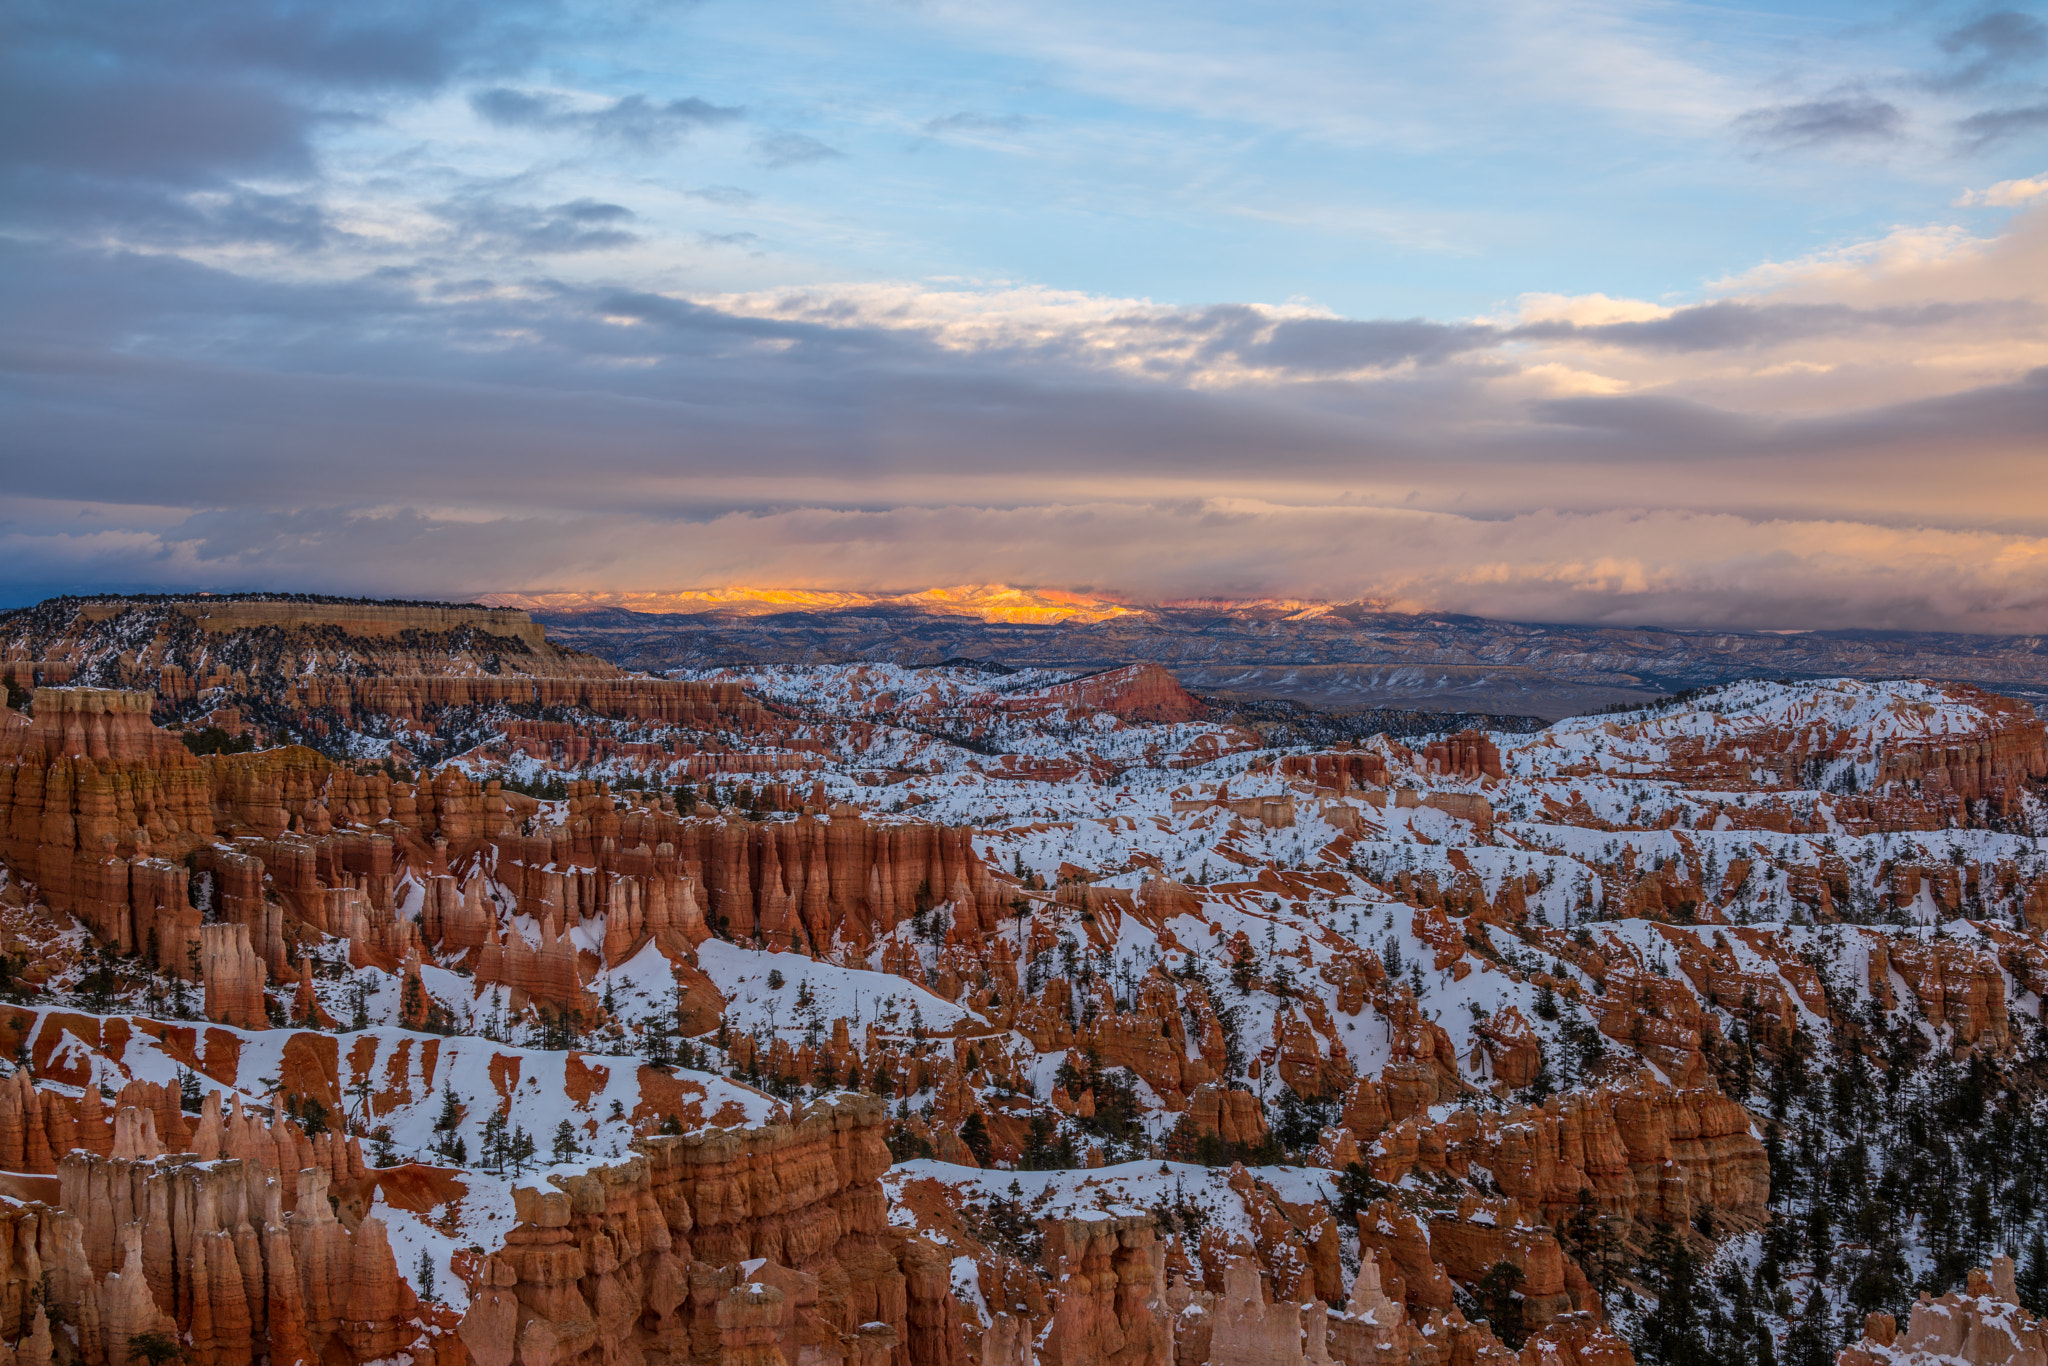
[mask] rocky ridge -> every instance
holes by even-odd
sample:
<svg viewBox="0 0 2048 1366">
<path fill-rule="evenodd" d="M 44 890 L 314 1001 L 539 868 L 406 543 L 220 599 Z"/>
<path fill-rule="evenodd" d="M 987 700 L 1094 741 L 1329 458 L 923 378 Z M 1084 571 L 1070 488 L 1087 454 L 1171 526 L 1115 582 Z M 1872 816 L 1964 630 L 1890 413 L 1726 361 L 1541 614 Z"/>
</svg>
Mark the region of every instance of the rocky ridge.
<svg viewBox="0 0 2048 1366">
<path fill-rule="evenodd" d="M 1189 688 L 1244 697 L 1292 698 L 1328 708 L 1419 707 L 1555 717 L 1740 678 L 1931 677 L 1975 683 L 2036 701 L 2048 700 L 2048 656 L 2039 637 L 1849 630 L 1778 632 L 1509 622 L 1469 616 L 1391 612 L 1371 603 L 1272 602 L 1114 605 L 1115 610 L 1020 619 L 980 618 L 906 599 L 824 603 L 775 611 L 758 601 L 734 610 L 676 612 L 671 605 L 564 607 L 548 599 L 496 594 L 491 600 L 527 605 L 556 638 L 633 668 L 661 671 L 765 663 L 792 665 L 865 662 L 926 666 L 957 658 L 1084 672 L 1148 661 L 1169 668 Z"/>
</svg>

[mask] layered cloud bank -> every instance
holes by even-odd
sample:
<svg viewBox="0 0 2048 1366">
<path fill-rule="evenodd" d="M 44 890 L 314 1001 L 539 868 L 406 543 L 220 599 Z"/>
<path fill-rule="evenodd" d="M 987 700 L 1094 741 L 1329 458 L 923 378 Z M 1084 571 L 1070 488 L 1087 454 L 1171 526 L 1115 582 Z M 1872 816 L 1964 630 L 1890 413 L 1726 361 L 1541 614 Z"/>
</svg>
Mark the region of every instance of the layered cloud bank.
<svg viewBox="0 0 2048 1366">
<path fill-rule="evenodd" d="M 1254 305 L 1190 309 L 1040 291 L 870 287 L 711 298 L 537 285 L 467 297 L 390 282 L 268 284 L 165 257 L 72 257 L 61 275 L 17 269 L 11 299 L 57 338 L 8 362 L 16 443 L 35 453 L 11 487 L 1 548 L 20 595 L 75 582 L 227 587 L 261 581 L 373 592 L 607 589 L 754 583 L 866 590 L 988 580 L 1116 589 L 1141 596 L 1373 597 L 1411 607 L 1544 619 L 2029 630 L 2048 628 L 2048 485 L 2039 468 L 2048 419 L 2048 216 L 2033 212 L 1990 239 L 1917 231 L 1826 257 L 1757 269 L 1710 301 L 1675 308 L 1624 299 L 1529 297 L 1512 316 L 1455 322 L 1359 321 Z M 197 296 L 233 297 L 238 330 L 196 354 L 122 348 Z M 302 324 L 323 310 L 378 323 L 379 346 Z"/>
<path fill-rule="evenodd" d="M 1373 318 L 1300 301 L 1182 305 L 1117 293 L 882 270 L 831 275 L 825 246 L 855 232 L 734 183 L 667 184 L 639 162 L 722 138 L 763 177 L 855 159 L 762 106 L 722 94 L 598 95 L 531 72 L 549 7 L 411 18 L 371 7 L 355 30 L 250 1 L 269 27 L 168 21 L 138 33 L 43 12 L 21 48 L 50 110 L 100 108 L 66 134 L 0 144 L 9 207 L 0 253 L 0 386 L 10 478 L 0 493 L 0 592 L 15 602 L 66 589 L 284 587 L 367 593 L 608 592 L 755 584 L 863 592 L 1003 581 L 1156 600 L 1202 596 L 1322 598 L 1538 620 L 2048 631 L 2048 176 L 1985 176 L 1954 191 L 1949 215 L 1779 260 L 1729 259 L 1681 294 L 1525 292 L 1484 310 Z M 1747 158 L 1827 140 L 1904 146 L 1921 123 L 1868 93 L 1687 112 Z M 575 181 L 560 150 L 616 159 L 672 202 L 766 216 L 818 246 L 809 259 L 745 229 L 687 234 Z M 1996 113 L 2006 79 L 1960 37 L 1921 87 Z M 920 123 L 916 140 L 1022 138 L 1030 118 L 960 113 Z M 1354 146 L 1360 131 L 1291 129 Z M 738 250 L 759 266 L 708 268 Z"/>
</svg>

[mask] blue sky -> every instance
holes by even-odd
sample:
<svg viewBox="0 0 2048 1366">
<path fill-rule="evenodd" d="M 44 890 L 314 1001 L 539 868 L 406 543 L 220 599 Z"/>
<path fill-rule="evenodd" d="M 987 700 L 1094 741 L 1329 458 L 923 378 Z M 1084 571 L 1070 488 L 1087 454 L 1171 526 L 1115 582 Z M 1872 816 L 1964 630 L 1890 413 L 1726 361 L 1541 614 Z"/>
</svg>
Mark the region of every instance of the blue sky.
<svg viewBox="0 0 2048 1366">
<path fill-rule="evenodd" d="M 712 291 L 859 280 L 1011 281 L 1182 304 L 1305 299 L 1348 316 L 1475 314 L 1534 290 L 1690 300 L 1723 275 L 1942 215 L 1969 186 L 2038 173 L 2048 124 L 1975 146 L 1958 125 L 1976 113 L 2038 103 L 2039 53 L 2011 52 L 1976 81 L 1951 83 L 2014 44 L 2000 33 L 1956 39 L 1986 12 L 1932 7 L 1631 5 L 711 5 L 568 17 L 526 68 L 459 84 L 331 139 L 336 177 L 380 199 L 487 193 L 537 208 L 584 198 L 622 206 L 665 247 L 648 265 L 680 287 Z M 706 117 L 651 120 L 640 134 L 595 132 L 605 114 L 632 102 L 702 101 Z M 524 119 L 480 117 L 478 95 L 499 90 L 533 101 Z"/>
<path fill-rule="evenodd" d="M 416 594 L 694 588 L 746 583 L 884 589 L 996 580 L 1137 594 L 1342 597 L 1550 619 L 2048 629 L 2048 20 L 2041 5 L 1336 4 L 950 3 L 631 4 L 24 1 L 0 70 L 0 449 L 18 475 L 0 495 L 0 596 L 19 601 L 74 587 L 280 587 Z"/>
</svg>

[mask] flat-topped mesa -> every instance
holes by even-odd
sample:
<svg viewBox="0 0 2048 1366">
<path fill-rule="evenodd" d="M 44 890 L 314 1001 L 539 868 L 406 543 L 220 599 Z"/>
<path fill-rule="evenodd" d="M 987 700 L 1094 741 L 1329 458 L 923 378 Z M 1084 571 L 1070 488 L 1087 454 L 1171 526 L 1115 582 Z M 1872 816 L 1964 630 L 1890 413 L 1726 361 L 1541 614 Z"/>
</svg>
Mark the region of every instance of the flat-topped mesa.
<svg viewBox="0 0 2048 1366">
<path fill-rule="evenodd" d="M 524 611 L 457 604 L 388 603 L 258 596 L 246 599 L 57 599 L 0 616 L 0 658 L 37 662 L 44 669 L 68 665 L 87 682 L 153 689 L 169 704 L 187 703 L 209 689 L 264 697 L 300 677 L 464 675 L 608 679 L 623 676 L 616 665 L 553 645 Z"/>
<path fill-rule="evenodd" d="M 123 599 L 86 600 L 78 606 L 79 619 L 95 624 L 144 607 L 153 606 L 197 622 L 202 630 L 216 634 L 265 628 L 331 627 L 343 633 L 361 637 L 398 639 L 409 633 L 435 633 L 471 629 L 523 640 L 535 648 L 546 645 L 542 628 L 523 610 L 464 604 L 437 604 L 279 598 L 205 598 L 149 604 Z"/>
</svg>

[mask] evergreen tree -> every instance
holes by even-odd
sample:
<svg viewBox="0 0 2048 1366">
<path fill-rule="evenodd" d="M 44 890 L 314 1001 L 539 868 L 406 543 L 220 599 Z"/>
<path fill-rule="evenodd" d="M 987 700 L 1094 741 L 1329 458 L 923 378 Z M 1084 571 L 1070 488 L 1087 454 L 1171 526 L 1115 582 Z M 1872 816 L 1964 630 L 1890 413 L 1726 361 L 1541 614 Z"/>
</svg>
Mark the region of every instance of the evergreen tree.
<svg viewBox="0 0 2048 1366">
<path fill-rule="evenodd" d="M 574 1127 L 569 1119 L 565 1117 L 560 1122 L 553 1138 L 552 1151 L 553 1160 L 560 1162 L 576 1155 L 580 1152 Z"/>
<path fill-rule="evenodd" d="M 1355 1226 L 1358 1216 L 1366 1210 L 1373 1201 L 1389 1196 L 1394 1192 L 1392 1187 L 1376 1179 L 1364 1165 L 1355 1162 L 1348 1165 L 1337 1177 L 1338 1212 L 1347 1226 Z"/>
<path fill-rule="evenodd" d="M 533 1162 L 536 1152 L 535 1140 L 520 1126 L 515 1126 L 507 1145 L 507 1158 L 517 1173 L 523 1173 L 525 1167 Z"/>
<path fill-rule="evenodd" d="M 2020 1303 L 2031 1312 L 2040 1315 L 2043 1304 L 2048 1304 L 2048 1240 L 2044 1240 L 2043 1233 L 2037 1229 L 2031 1236 L 2015 1278 L 2016 1292 Z"/>
<path fill-rule="evenodd" d="M 456 1094 L 452 1089 L 452 1079 L 444 1082 L 444 1089 L 442 1095 L 442 1105 L 434 1125 L 435 1132 L 452 1133 L 459 1127 L 461 1119 L 461 1109 Z"/>
<path fill-rule="evenodd" d="M 1709 1366 L 1711 1359 L 1702 1333 L 1696 1269 L 1683 1237 L 1675 1236 L 1668 1229 L 1659 1231 L 1653 1244 L 1653 1281 L 1659 1297 L 1653 1310 L 1637 1322 L 1632 1346 L 1639 1366 Z"/>
<path fill-rule="evenodd" d="M 992 1145 L 985 1121 L 980 1111 L 974 1111 L 969 1114 L 960 1131 L 961 1140 L 981 1167 L 990 1169 L 994 1164 Z"/>
<path fill-rule="evenodd" d="M 1521 1269 L 1509 1260 L 1494 1263 L 1477 1285 L 1477 1297 L 1495 1337 L 1511 1349 L 1519 1350 L 1524 1336 L 1523 1303 L 1520 1287 L 1524 1279 Z"/>
<path fill-rule="evenodd" d="M 1832 1366 L 1834 1355 L 1828 1344 L 1830 1334 L 1827 1301 L 1820 1285 L 1816 1283 L 1810 1292 L 1803 1311 L 1792 1325 L 1786 1341 L 1787 1366 Z"/>
<path fill-rule="evenodd" d="M 1253 952 L 1248 942 L 1239 944 L 1233 954 L 1230 972 L 1230 981 L 1240 994 L 1249 992 L 1254 976 Z"/>
<path fill-rule="evenodd" d="M 128 1362 L 144 1362 L 149 1366 L 165 1366 L 169 1363 L 185 1361 L 188 1352 L 175 1335 L 153 1330 L 133 1334 L 129 1339 Z"/>
<path fill-rule="evenodd" d="M 495 1170 L 502 1170 L 507 1156 L 507 1121 L 503 1112 L 494 1112 L 485 1122 L 482 1135 L 481 1161 Z"/>
</svg>

